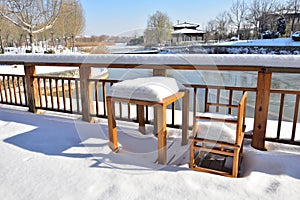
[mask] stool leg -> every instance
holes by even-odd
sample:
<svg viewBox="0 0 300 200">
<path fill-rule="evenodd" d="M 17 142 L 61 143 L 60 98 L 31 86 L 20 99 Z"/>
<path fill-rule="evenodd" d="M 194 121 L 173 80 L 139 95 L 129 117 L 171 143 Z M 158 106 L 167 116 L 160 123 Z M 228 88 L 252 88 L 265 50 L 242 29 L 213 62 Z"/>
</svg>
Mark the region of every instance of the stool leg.
<svg viewBox="0 0 300 200">
<path fill-rule="evenodd" d="M 144 106 L 142 105 L 137 105 L 138 114 L 137 118 L 138 116 L 139 127 L 139 131 L 143 134 L 147 133 L 146 132 L 145 130 L 145 126 L 144 111 Z"/>
<path fill-rule="evenodd" d="M 116 125 L 115 116 L 114 107 L 114 103 L 110 98 L 108 99 L 107 100 L 107 107 L 108 119 L 108 123 L 109 141 L 109 147 L 115 152 L 119 151 L 118 150 L 118 141 Z"/>
<path fill-rule="evenodd" d="M 156 120 L 154 123 L 157 123 L 158 137 L 158 163 L 161 164 L 166 164 L 167 160 L 166 141 L 166 132 L 167 134 L 166 127 L 166 106 L 161 105 L 157 105 L 155 110 L 157 119 Z"/>
<path fill-rule="evenodd" d="M 188 142 L 188 134 L 189 118 L 189 92 L 190 91 L 186 90 L 182 100 L 182 145 L 186 145 Z"/>
</svg>

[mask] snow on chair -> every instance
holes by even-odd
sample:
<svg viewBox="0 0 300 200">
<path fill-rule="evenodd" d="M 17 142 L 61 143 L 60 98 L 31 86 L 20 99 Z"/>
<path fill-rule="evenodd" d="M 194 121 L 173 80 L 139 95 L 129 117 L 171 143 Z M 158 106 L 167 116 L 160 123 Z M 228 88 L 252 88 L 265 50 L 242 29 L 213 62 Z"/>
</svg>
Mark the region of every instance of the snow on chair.
<svg viewBox="0 0 300 200">
<path fill-rule="evenodd" d="M 135 104 L 137 105 L 138 113 L 139 130 L 144 133 L 145 129 L 144 106 L 153 106 L 155 111 L 154 128 L 155 134 L 158 138 L 158 163 L 162 164 L 166 164 L 167 159 L 166 146 L 166 110 L 167 106 L 181 98 L 183 98 L 182 105 L 182 143 L 183 145 L 187 144 L 188 136 L 187 131 L 188 133 L 189 92 L 183 85 L 179 83 L 173 78 L 156 76 L 156 77 L 139 78 L 130 80 L 125 80 L 115 84 L 111 87 L 107 99 L 108 123 L 110 145 L 109 145 L 112 150 L 116 152 L 118 151 L 118 141 L 115 117 L 115 102 L 123 102 Z"/>
<path fill-rule="evenodd" d="M 246 110 L 246 101 L 248 95 L 246 91 L 237 105 L 217 104 L 209 103 L 210 106 L 222 106 L 232 108 L 237 108 L 237 116 L 232 116 L 234 115 L 206 112 L 199 116 L 195 115 L 194 120 L 193 138 L 190 145 L 190 163 L 189 165 L 191 169 L 199 171 L 206 172 L 232 177 L 238 177 L 239 166 L 243 149 L 244 131 L 245 127 L 244 123 Z"/>
</svg>

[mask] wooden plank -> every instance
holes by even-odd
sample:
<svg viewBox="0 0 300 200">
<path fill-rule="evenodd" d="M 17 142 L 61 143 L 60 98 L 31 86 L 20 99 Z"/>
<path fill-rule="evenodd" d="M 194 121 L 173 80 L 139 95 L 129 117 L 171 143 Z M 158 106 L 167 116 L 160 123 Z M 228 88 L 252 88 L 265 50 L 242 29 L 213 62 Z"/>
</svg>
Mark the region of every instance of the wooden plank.
<svg viewBox="0 0 300 200">
<path fill-rule="evenodd" d="M 270 93 L 271 81 L 272 77 L 272 73 L 268 72 L 258 72 L 257 88 L 256 101 L 254 117 L 254 126 L 252 142 L 252 147 L 253 147 L 260 150 L 265 150 L 265 139 L 266 129 L 268 117 L 268 112 Z"/>
</svg>

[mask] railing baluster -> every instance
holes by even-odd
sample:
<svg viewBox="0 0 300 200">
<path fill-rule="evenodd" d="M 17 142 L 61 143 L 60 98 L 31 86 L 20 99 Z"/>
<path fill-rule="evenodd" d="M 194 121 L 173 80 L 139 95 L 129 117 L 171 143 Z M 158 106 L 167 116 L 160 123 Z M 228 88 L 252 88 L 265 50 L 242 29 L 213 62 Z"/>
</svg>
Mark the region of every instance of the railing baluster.
<svg viewBox="0 0 300 200">
<path fill-rule="evenodd" d="M 208 98 L 209 94 L 209 89 L 207 88 L 205 88 L 205 112 L 209 112 Z"/>
<path fill-rule="evenodd" d="M 106 99 L 107 92 L 106 89 L 106 82 L 103 81 L 102 84 L 103 99 L 103 106 L 104 116 L 106 117 L 107 116 L 107 112 Z"/>
<path fill-rule="evenodd" d="M 94 81 L 95 89 L 95 94 L 96 108 L 96 115 L 98 118 L 99 114 L 99 101 L 98 94 L 99 96 L 98 85 L 98 81 L 96 80 Z"/>
<path fill-rule="evenodd" d="M 19 92 L 19 96 L 20 104 L 23 105 L 22 92 L 21 90 L 20 77 L 17 77 L 17 87 Z"/>
<path fill-rule="evenodd" d="M 12 76 L 13 91 L 14 97 L 14 104 L 17 105 L 18 103 L 17 95 L 16 90 L 16 84 L 15 80 L 16 82 L 16 77 L 14 76 Z"/>
<path fill-rule="evenodd" d="M 79 80 L 75 79 L 75 83 L 76 97 L 77 111 L 78 114 L 80 111 L 80 102 L 79 99 L 80 101 L 79 92 L 79 86 L 78 81 Z"/>
<path fill-rule="evenodd" d="M 172 126 L 176 125 L 175 124 L 175 103 L 174 102 L 170 105 L 172 105 Z"/>
<path fill-rule="evenodd" d="M 71 81 L 69 78 L 68 83 L 69 95 L 69 99 L 70 103 L 69 101 L 70 105 L 70 112 L 73 113 L 73 103 L 72 98 L 73 100 L 72 95 L 72 88 Z"/>
<path fill-rule="evenodd" d="M 60 96 L 59 85 L 58 81 L 60 80 L 56 79 L 55 84 L 56 91 L 57 101 L 57 108 L 59 111 L 60 107 Z"/>
<path fill-rule="evenodd" d="M 39 78 L 37 78 L 37 82 L 38 90 L 39 95 L 40 107 L 43 107 L 42 97 L 41 84 L 41 79 Z"/>
<path fill-rule="evenodd" d="M 229 105 L 232 105 L 233 99 L 233 90 L 229 90 L 229 103 L 228 101 Z M 232 114 L 232 109 L 230 106 L 228 109 L 228 114 Z"/>
<path fill-rule="evenodd" d="M 54 109 L 54 100 L 53 95 L 52 80 L 54 79 L 50 78 L 49 79 L 49 84 L 50 94 L 51 104 L 51 108 Z"/>
<path fill-rule="evenodd" d="M 63 110 L 66 111 L 66 97 L 65 90 L 64 79 L 61 79 L 62 87 L 63 101 Z"/>
<path fill-rule="evenodd" d="M 4 76 L 3 79 L 3 84 L 5 95 L 5 102 L 8 103 L 8 96 L 7 92 L 6 79 L 7 76 Z"/>
<path fill-rule="evenodd" d="M 7 76 L 8 89 L 9 93 L 9 99 L 10 97 L 9 102 L 12 103 L 13 103 L 12 97 L 12 93 L 11 89 L 12 91 L 11 85 L 10 81 L 11 83 L 11 76 Z"/>
<path fill-rule="evenodd" d="M 25 79 L 24 75 L 22 78 L 23 91 L 24 91 L 25 103 L 26 107 L 28 104 L 28 98 L 26 86 Z"/>
<path fill-rule="evenodd" d="M 217 96 L 216 99 L 217 97 L 216 102 L 218 105 L 220 102 L 220 89 L 217 89 Z M 217 106 L 216 108 L 216 112 L 219 112 L 219 108 L 221 107 Z"/>
<path fill-rule="evenodd" d="M 1 102 L 4 102 L 3 98 L 3 94 L 2 91 L 3 93 L 2 88 L 3 90 L 2 86 L 3 76 L 1 76 L 0 83 L 0 94 Z"/>
<path fill-rule="evenodd" d="M 294 113 L 293 124 L 292 135 L 291 140 L 294 141 L 295 139 L 296 128 L 297 124 L 298 116 L 299 106 L 300 94 L 297 94 L 296 99 Z"/>
<path fill-rule="evenodd" d="M 277 137 L 275 138 L 280 139 L 281 126 L 282 122 L 283 110 L 284 106 L 285 94 L 281 94 L 280 104 L 279 113 L 278 120 L 277 133 Z"/>
<path fill-rule="evenodd" d="M 43 81 L 44 85 L 44 92 L 45 100 L 46 108 L 48 108 L 48 96 L 47 92 L 48 94 L 47 85 L 47 80 L 48 79 L 44 78 L 43 79 L 44 83 Z"/>
</svg>

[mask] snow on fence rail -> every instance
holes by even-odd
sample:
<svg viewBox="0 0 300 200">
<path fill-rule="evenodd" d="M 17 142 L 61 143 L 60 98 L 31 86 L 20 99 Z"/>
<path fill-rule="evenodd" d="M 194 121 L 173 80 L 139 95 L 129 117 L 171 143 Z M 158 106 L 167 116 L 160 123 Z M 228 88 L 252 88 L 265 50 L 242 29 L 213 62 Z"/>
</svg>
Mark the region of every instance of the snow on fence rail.
<svg viewBox="0 0 300 200">
<path fill-rule="evenodd" d="M 257 72 L 257 86 L 253 88 L 234 87 L 218 86 L 190 85 L 186 85 L 194 90 L 194 100 L 197 95 L 197 90 L 201 88 L 207 91 L 212 89 L 217 90 L 216 95 L 217 103 L 221 98 L 220 91 L 225 90 L 229 91 L 229 97 L 228 101 L 232 101 L 232 91 L 249 91 L 254 93 L 256 99 L 253 108 L 253 114 L 254 120 L 252 146 L 258 149 L 264 149 L 265 145 L 267 124 L 269 114 L 268 110 L 271 94 L 275 93 L 281 95 L 278 117 L 278 129 L 276 138 L 271 138 L 272 141 L 291 143 L 300 145 L 299 141 L 295 140 L 299 111 L 299 107 L 300 91 L 276 90 L 271 89 L 272 73 L 296 73 L 300 74 L 300 56 L 258 55 L 196 55 L 16 55 L 0 55 L 0 64 L 7 65 L 24 65 L 25 76 L 7 75 L 0 75 L 0 90 L 1 88 L 0 102 L 6 104 L 20 105 L 29 107 L 29 111 L 36 112 L 40 109 L 44 109 L 72 113 L 82 114 L 82 119 L 86 121 L 92 121 L 92 117 L 106 117 L 106 90 L 117 80 L 101 80 L 91 79 L 91 67 L 114 68 L 128 68 L 153 69 L 153 75 L 166 75 L 166 70 L 174 69 L 179 70 L 214 70 L 237 71 L 248 71 Z M 79 79 L 72 78 L 50 77 L 37 76 L 35 66 L 56 66 L 79 67 L 80 77 Z M 284 97 L 287 95 L 295 95 L 294 117 L 292 118 L 293 126 L 290 139 L 282 139 L 280 133 L 283 118 L 282 115 L 284 107 Z M 171 126 L 177 126 L 174 122 L 176 105 L 172 105 L 172 121 Z M 119 107 L 121 113 L 123 109 L 121 103 Z M 206 98 L 202 102 L 207 103 Z M 197 111 L 195 105 L 194 112 Z M 99 93 L 99 87 L 102 88 Z M 122 119 L 122 113 L 120 115 Z"/>
</svg>

